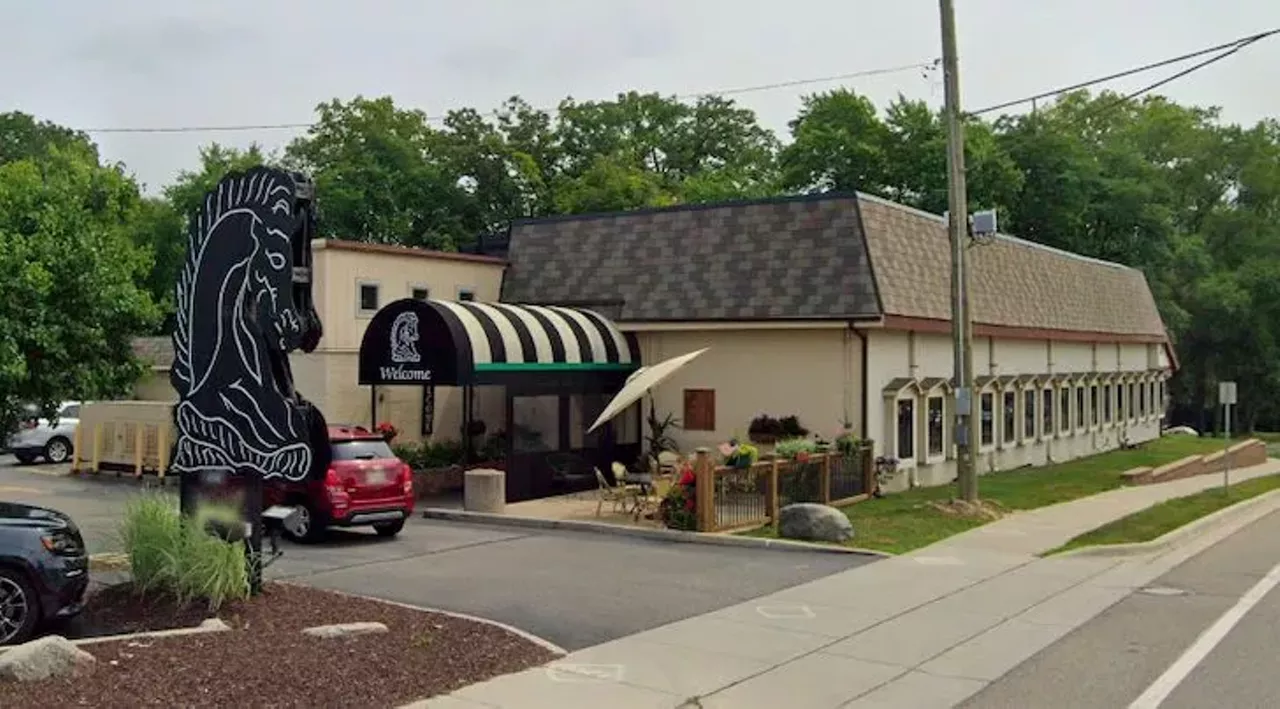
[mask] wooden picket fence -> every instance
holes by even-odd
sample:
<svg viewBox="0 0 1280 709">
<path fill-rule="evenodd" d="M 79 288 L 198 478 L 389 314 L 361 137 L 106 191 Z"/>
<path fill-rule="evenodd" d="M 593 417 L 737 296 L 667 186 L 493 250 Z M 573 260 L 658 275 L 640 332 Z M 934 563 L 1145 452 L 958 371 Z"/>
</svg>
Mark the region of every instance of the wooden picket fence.
<svg viewBox="0 0 1280 709">
<path fill-rule="evenodd" d="M 805 460 L 764 460 L 745 468 L 714 465 L 707 450 L 700 448 L 694 462 L 696 485 L 696 507 L 698 532 L 715 532 L 750 528 L 776 521 L 781 508 L 793 503 L 809 502 L 840 506 L 867 499 L 874 490 L 875 480 L 871 445 L 863 445 L 847 453 L 836 451 L 812 454 Z"/>
</svg>

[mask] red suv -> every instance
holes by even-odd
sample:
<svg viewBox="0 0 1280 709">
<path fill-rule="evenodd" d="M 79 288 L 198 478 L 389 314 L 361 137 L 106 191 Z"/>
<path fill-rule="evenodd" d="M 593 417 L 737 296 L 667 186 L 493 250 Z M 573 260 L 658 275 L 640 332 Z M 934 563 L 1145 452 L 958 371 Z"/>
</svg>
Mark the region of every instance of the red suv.
<svg viewBox="0 0 1280 709">
<path fill-rule="evenodd" d="M 285 534 L 296 541 L 313 542 L 322 539 L 330 527 L 372 526 L 379 536 L 392 537 L 399 533 L 414 510 L 415 498 L 411 468 L 397 457 L 381 435 L 357 426 L 330 426 L 328 430 L 332 454 L 332 462 L 323 480 L 307 480 L 296 482 L 273 480 L 264 484 L 264 505 L 291 505 L 299 508 L 293 524 L 286 526 Z"/>
</svg>

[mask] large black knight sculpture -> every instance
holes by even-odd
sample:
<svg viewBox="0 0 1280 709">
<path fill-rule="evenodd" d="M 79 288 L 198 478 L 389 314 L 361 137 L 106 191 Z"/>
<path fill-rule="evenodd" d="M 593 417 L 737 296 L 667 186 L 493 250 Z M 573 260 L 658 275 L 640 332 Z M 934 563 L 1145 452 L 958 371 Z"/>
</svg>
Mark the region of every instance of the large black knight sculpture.
<svg viewBox="0 0 1280 709">
<path fill-rule="evenodd" d="M 312 301 L 310 240 L 314 230 L 313 184 L 302 176 L 266 166 L 228 175 L 207 194 L 200 210 L 190 218 L 186 260 L 177 284 L 172 381 L 178 395 L 174 416 L 176 431 L 171 468 L 182 476 L 184 499 L 193 479 L 220 478 L 226 474 L 301 480 L 328 466 L 328 447 L 323 416 L 295 390 L 287 353 L 294 350 L 313 351 L 320 341 L 322 327 Z"/>
</svg>

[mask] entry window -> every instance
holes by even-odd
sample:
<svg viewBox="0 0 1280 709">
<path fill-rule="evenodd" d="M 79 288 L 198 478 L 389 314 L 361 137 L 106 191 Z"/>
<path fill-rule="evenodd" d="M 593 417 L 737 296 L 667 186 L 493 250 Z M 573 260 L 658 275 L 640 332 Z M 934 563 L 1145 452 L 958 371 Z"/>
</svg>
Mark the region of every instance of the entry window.
<svg viewBox="0 0 1280 709">
<path fill-rule="evenodd" d="M 371 314 L 376 312 L 379 307 L 379 284 L 373 283 L 362 282 L 358 284 L 358 310 L 363 314 Z"/>
<path fill-rule="evenodd" d="M 1016 413 L 1016 393 L 1012 391 L 1006 391 L 1003 395 L 1003 406 L 1004 412 L 1002 436 L 1002 443 L 1007 444 L 1012 443 L 1016 438 L 1016 426 L 1017 422 Z"/>
<path fill-rule="evenodd" d="M 1147 412 L 1147 387 L 1145 383 L 1139 383 L 1138 388 L 1138 413 L 1140 417 L 1145 417 Z"/>
<path fill-rule="evenodd" d="M 1125 386 L 1122 384 L 1116 384 L 1116 391 L 1117 400 L 1116 407 L 1116 419 L 1122 422 L 1125 418 Z"/>
<path fill-rule="evenodd" d="M 914 399 L 902 399 L 897 401 L 897 458 L 902 461 L 908 460 L 914 457 L 915 453 L 914 448 L 915 422 Z"/>
<path fill-rule="evenodd" d="M 422 301 L 428 300 L 430 296 L 430 290 L 426 287 L 419 286 L 411 288 L 411 299 Z"/>
<path fill-rule="evenodd" d="M 990 392 L 981 394 L 980 402 L 981 406 L 980 413 L 981 418 L 980 425 L 980 445 L 985 446 L 989 446 L 993 444 L 994 440 L 994 394 Z"/>
<path fill-rule="evenodd" d="M 1086 392 L 1084 386 L 1078 386 L 1076 390 L 1076 428 L 1085 428 L 1087 419 L 1086 416 Z"/>
<path fill-rule="evenodd" d="M 1044 389 L 1042 395 L 1042 435 L 1048 437 L 1054 432 L 1054 401 L 1052 389 Z"/>
<path fill-rule="evenodd" d="M 684 389 L 684 414 L 682 428 L 686 430 L 699 431 L 716 431 L 715 402 L 715 391 L 711 389 Z"/>
<path fill-rule="evenodd" d="M 1034 439 L 1036 432 L 1036 390 L 1028 390 L 1024 392 L 1024 424 L 1023 437 L 1027 439 Z"/>
<path fill-rule="evenodd" d="M 1165 413 L 1164 409 L 1165 407 L 1165 385 L 1163 380 L 1158 381 L 1157 391 L 1161 418 L 1163 418 Z"/>
<path fill-rule="evenodd" d="M 1091 425 L 1096 426 L 1099 421 L 1099 391 L 1098 386 L 1095 384 L 1090 386 L 1090 395 L 1091 399 L 1090 410 L 1090 417 Z"/>
<path fill-rule="evenodd" d="M 945 421 L 944 412 L 944 399 L 940 397 L 929 397 L 928 404 L 927 452 L 929 456 L 942 456 L 944 446 L 943 442 Z"/>
<path fill-rule="evenodd" d="M 1129 404 L 1128 413 L 1128 418 L 1131 420 L 1135 419 L 1137 415 L 1135 392 L 1135 384 L 1129 382 L 1128 387 L 1128 400 Z"/>
<path fill-rule="evenodd" d="M 1070 427 L 1070 407 L 1071 391 L 1069 387 L 1065 387 L 1060 390 L 1059 400 L 1060 398 L 1060 410 L 1059 431 L 1065 433 L 1069 431 Z"/>
<path fill-rule="evenodd" d="M 1108 384 L 1103 386 L 1103 422 L 1109 425 L 1112 421 L 1112 410 L 1113 404 L 1112 389 L 1112 385 Z"/>
</svg>

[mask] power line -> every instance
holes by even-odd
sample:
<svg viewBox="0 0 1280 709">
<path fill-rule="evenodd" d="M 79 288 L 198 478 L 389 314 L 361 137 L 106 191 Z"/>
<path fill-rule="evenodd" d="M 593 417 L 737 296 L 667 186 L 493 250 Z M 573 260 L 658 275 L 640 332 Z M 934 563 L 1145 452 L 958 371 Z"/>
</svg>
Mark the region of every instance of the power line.
<svg viewBox="0 0 1280 709">
<path fill-rule="evenodd" d="M 735 95 L 847 80 L 872 76 L 893 74 L 913 70 L 931 71 L 938 67 L 940 59 L 924 62 L 866 70 L 830 76 L 820 77 L 679 95 L 673 97 L 678 100 L 685 100 L 716 96 Z M 302 123 L 247 124 L 175 126 L 169 127 L 118 127 L 83 129 L 83 133 L 100 134 L 144 134 L 259 131 L 310 128 L 314 123 Z M 445 115 L 426 116 L 427 122 L 439 122 L 445 120 Z M 556 109 L 540 109 L 548 113 L 555 113 Z M 496 115 L 498 111 L 490 111 L 488 115 Z"/>
<path fill-rule="evenodd" d="M 1280 28 L 1244 37 L 1211 47 L 1097 78 L 991 106 L 975 111 L 967 111 L 967 115 L 976 116 L 1086 88 L 1192 59 L 1204 55 L 1227 50 L 1225 54 L 1194 66 L 1125 98 L 1122 102 L 1159 87 L 1230 55 L 1253 43 L 1280 33 Z"/>
</svg>

